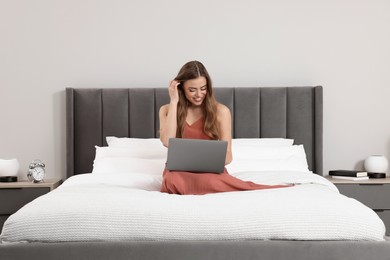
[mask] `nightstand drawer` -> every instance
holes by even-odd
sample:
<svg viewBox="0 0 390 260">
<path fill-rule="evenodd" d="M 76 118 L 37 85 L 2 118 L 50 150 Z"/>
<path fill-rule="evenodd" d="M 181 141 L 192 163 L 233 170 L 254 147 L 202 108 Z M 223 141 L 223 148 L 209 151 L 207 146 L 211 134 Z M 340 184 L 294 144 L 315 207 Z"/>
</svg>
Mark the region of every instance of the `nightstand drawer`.
<svg viewBox="0 0 390 260">
<path fill-rule="evenodd" d="M 386 227 L 386 236 L 390 236 L 390 210 L 387 210 L 383 211 L 376 211 L 376 212 L 380 218 L 381 218 L 384 223 Z"/>
<path fill-rule="evenodd" d="M 0 189 L 0 215 L 9 215 L 14 213 L 23 206 L 29 202 L 42 195 L 49 192 L 51 188 L 45 187 L 38 188 L 14 188 Z"/>
<path fill-rule="evenodd" d="M 366 184 L 368 185 L 362 184 L 335 184 L 341 193 L 349 197 L 355 198 L 367 206 L 373 209 L 390 209 L 390 184 Z"/>
</svg>

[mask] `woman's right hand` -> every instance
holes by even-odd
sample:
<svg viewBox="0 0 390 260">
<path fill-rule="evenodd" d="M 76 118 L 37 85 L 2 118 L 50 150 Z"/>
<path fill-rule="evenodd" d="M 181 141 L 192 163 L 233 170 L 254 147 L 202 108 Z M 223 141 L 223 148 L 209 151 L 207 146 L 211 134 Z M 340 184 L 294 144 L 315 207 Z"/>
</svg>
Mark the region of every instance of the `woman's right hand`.
<svg viewBox="0 0 390 260">
<path fill-rule="evenodd" d="M 168 91 L 169 91 L 170 103 L 162 106 L 159 111 L 160 129 L 160 139 L 165 147 L 168 147 L 169 143 L 169 139 L 176 136 L 177 126 L 177 110 L 179 99 L 179 93 L 178 86 L 180 82 L 176 80 L 170 81 Z"/>
<path fill-rule="evenodd" d="M 173 102 L 178 103 L 179 101 L 178 84 L 179 86 L 180 82 L 175 80 L 173 80 L 170 82 L 169 89 L 169 94 L 171 102 Z"/>
</svg>

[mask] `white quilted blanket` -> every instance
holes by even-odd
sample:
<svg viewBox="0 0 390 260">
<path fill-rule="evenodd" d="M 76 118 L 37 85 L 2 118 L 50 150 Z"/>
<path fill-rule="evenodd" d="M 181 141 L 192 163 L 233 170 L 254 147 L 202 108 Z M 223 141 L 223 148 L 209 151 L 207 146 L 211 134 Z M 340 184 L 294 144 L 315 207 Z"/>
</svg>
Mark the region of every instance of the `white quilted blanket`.
<svg viewBox="0 0 390 260">
<path fill-rule="evenodd" d="M 74 241 L 159 240 L 233 240 L 266 239 L 301 240 L 384 240 L 385 228 L 383 223 L 373 211 L 359 202 L 339 194 L 335 186 L 322 177 L 310 173 L 290 172 L 261 172 L 261 174 L 252 172 L 243 172 L 235 175 L 240 178 L 265 184 L 284 183 L 301 183 L 291 188 L 211 194 L 198 196 L 192 195 L 172 195 L 158 192 L 162 177 L 138 174 L 118 174 L 114 175 L 94 174 L 85 174 L 73 177 L 64 182 L 60 187 L 26 205 L 7 220 L 2 231 L 1 242 L 26 242 L 41 241 L 45 242 Z"/>
</svg>

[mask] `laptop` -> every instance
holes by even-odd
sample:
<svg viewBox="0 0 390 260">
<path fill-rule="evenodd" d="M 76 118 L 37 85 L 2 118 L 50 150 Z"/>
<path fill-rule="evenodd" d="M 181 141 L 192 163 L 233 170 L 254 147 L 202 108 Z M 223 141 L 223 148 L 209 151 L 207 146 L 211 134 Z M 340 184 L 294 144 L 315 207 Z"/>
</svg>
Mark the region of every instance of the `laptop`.
<svg viewBox="0 0 390 260">
<path fill-rule="evenodd" d="M 176 138 L 170 138 L 169 143 L 167 161 L 167 169 L 173 171 L 185 171 L 197 173 L 220 173 L 224 172 L 226 154 L 228 141 L 194 139 Z"/>
</svg>

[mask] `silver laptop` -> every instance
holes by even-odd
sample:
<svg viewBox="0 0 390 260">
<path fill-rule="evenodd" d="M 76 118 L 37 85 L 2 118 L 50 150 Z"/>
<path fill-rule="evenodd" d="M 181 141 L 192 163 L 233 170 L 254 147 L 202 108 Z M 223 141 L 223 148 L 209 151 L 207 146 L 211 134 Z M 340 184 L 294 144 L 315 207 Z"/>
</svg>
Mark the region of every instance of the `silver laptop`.
<svg viewBox="0 0 390 260">
<path fill-rule="evenodd" d="M 174 171 L 185 171 L 199 173 L 221 173 L 224 171 L 227 146 L 228 142 L 225 141 L 194 139 L 176 138 L 170 138 L 169 143 L 166 169 Z"/>
</svg>

